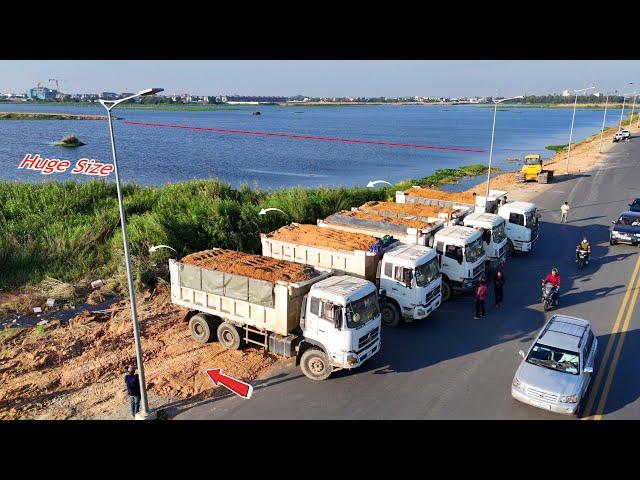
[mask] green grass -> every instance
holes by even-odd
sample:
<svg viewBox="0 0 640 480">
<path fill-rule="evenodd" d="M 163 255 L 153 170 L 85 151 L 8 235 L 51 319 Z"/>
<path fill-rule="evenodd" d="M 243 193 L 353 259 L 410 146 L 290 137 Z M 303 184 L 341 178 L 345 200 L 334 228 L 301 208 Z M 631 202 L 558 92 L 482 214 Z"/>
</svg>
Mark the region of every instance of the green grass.
<svg viewBox="0 0 640 480">
<path fill-rule="evenodd" d="M 272 231 L 291 222 L 312 223 L 339 210 L 358 206 L 368 201 L 392 199 L 397 189 L 404 189 L 414 185 L 439 185 L 453 182 L 465 175 L 476 175 L 485 172 L 484 165 L 472 165 L 454 169 L 437 170 L 432 176 L 382 188 L 345 187 L 291 188 L 266 192 L 244 186 L 238 189 L 216 180 L 197 180 L 154 187 L 127 185 L 123 188 L 130 246 L 134 267 L 143 283 L 154 263 L 164 264 L 172 252 L 164 248 L 150 255 L 148 250 L 152 245 L 165 244 L 176 249 L 180 257 L 193 252 L 214 247 L 257 253 L 261 251 L 260 234 Z M 35 284 L 49 276 L 65 282 L 120 276 L 124 273 L 123 251 L 115 184 L 93 179 L 86 183 L 69 182 L 26 183 L 0 182 L 0 289 L 8 289 L 27 284 Z M 259 216 L 260 208 L 276 207 L 288 214 L 275 213 Z"/>
<path fill-rule="evenodd" d="M 565 145 L 549 145 L 545 147 L 545 149 L 558 152 L 563 150 L 567 148 L 568 146 L 568 144 L 563 144 Z"/>
</svg>

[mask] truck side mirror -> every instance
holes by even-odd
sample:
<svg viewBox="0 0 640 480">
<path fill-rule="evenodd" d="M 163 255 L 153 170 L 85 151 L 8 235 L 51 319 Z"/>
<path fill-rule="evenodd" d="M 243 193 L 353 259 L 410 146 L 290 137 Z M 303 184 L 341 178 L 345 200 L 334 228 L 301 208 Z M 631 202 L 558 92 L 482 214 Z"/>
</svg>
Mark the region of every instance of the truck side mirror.
<svg viewBox="0 0 640 480">
<path fill-rule="evenodd" d="M 407 269 L 404 269 L 403 274 L 404 283 L 407 288 L 411 288 L 412 284 L 412 274 L 411 270 Z"/>
<path fill-rule="evenodd" d="M 585 367 L 583 370 L 584 373 L 593 373 L 593 367 Z"/>
<path fill-rule="evenodd" d="M 334 308 L 334 326 L 337 330 L 341 330 L 342 322 L 343 311 L 342 307 L 338 306 L 337 306 L 335 307 Z"/>
</svg>

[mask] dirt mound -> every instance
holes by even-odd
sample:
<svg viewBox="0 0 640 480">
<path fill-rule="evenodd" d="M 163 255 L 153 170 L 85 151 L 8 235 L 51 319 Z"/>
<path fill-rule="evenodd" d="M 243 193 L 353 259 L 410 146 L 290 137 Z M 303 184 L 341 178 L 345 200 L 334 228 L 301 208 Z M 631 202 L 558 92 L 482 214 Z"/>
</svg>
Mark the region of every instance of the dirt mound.
<svg viewBox="0 0 640 480">
<path fill-rule="evenodd" d="M 129 305 L 126 301 L 112 305 L 110 317 L 94 315 L 86 311 L 71 319 L 67 327 L 55 326 L 44 331 L 36 329 L 14 328 L 0 331 L 0 419 L 31 418 L 63 419 L 68 418 L 107 418 L 128 401 L 122 377 L 127 367 L 136 364 Z M 189 336 L 184 309 L 173 305 L 165 295 L 147 295 L 139 300 L 138 309 L 147 384 L 150 398 L 187 398 L 197 395 L 213 396 L 217 388 L 204 372 L 210 368 L 221 368 L 225 373 L 250 382 L 265 368 L 276 362 L 279 358 L 250 347 L 240 351 L 226 351 L 217 343 L 199 344 Z"/>
<path fill-rule="evenodd" d="M 315 277 L 319 274 L 311 267 L 296 263 L 283 260 L 278 260 L 268 257 L 221 249 L 212 249 L 187 255 L 182 259 L 183 263 L 234 274 L 243 275 L 251 278 L 273 282 L 277 281 L 302 282 Z"/>
<path fill-rule="evenodd" d="M 317 247 L 351 251 L 359 250 L 366 251 L 377 242 L 376 238 L 368 235 L 328 229 L 320 227 L 316 225 L 302 224 L 292 224 L 281 228 L 268 236 L 276 240 Z"/>
<path fill-rule="evenodd" d="M 430 228 L 431 224 L 423 221 L 413 220 L 408 219 L 384 217 L 384 216 L 355 211 L 345 211 L 347 210 L 339 212 L 333 215 L 354 218 L 358 218 L 382 222 L 384 222 L 409 228 L 424 229 Z"/>
<path fill-rule="evenodd" d="M 472 192 L 450 192 L 427 188 L 411 188 L 404 191 L 408 195 L 426 198 L 449 201 L 455 202 L 459 202 L 463 204 L 468 204 L 475 205 L 475 197 Z"/>
<path fill-rule="evenodd" d="M 359 209 L 360 210 L 366 213 L 385 212 L 391 212 L 408 216 L 429 217 L 438 218 L 439 213 L 444 213 L 448 216 L 457 211 L 451 208 L 431 206 L 432 205 L 412 204 L 403 204 L 391 202 L 371 201 L 362 205 Z"/>
</svg>

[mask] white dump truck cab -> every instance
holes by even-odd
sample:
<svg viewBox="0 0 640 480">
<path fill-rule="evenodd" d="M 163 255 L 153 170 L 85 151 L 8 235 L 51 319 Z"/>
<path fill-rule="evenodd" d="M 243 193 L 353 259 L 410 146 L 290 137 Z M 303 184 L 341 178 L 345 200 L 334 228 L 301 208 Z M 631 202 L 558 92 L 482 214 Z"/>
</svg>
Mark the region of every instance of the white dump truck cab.
<svg viewBox="0 0 640 480">
<path fill-rule="evenodd" d="M 441 278 L 438 259 L 435 250 L 425 246 L 396 243 L 393 247 L 385 251 L 378 267 L 379 271 L 378 275 L 381 298 L 380 302 L 383 323 L 389 326 L 397 326 L 403 319 L 409 321 L 416 319 L 423 319 L 440 306 L 441 300 Z"/>
<path fill-rule="evenodd" d="M 517 201 L 504 204 L 498 210 L 498 215 L 502 217 L 506 223 L 506 232 L 508 240 L 508 250 L 511 252 L 528 252 L 532 250 L 534 243 L 538 240 L 539 219 L 540 215 L 535 204 L 528 202 Z"/>
<path fill-rule="evenodd" d="M 490 267 L 494 268 L 498 266 L 506 260 L 507 243 L 508 241 L 506 234 L 506 223 L 504 219 L 496 214 L 488 213 L 479 213 L 475 212 L 465 217 L 464 222 L 465 226 L 478 230 L 481 234 L 487 256 L 487 262 Z"/>
<path fill-rule="evenodd" d="M 438 256 L 442 278 L 442 301 L 448 300 L 452 294 L 473 289 L 485 273 L 485 263 L 487 258 L 481 234 L 478 230 L 468 227 L 458 225 L 447 227 L 437 232 L 434 238 L 435 249 Z"/>
<path fill-rule="evenodd" d="M 374 284 L 366 280 L 355 277 L 343 275 L 330 277 L 314 284 L 302 301 L 300 326 L 303 338 L 297 356 L 297 361 L 306 375 L 328 376 L 322 357 L 323 353 L 329 359 L 331 371 L 356 368 L 379 351 L 381 344 L 381 317 L 376 289 Z M 309 350 L 317 350 L 318 354 L 316 359 Z"/>
<path fill-rule="evenodd" d="M 496 214 L 500 204 L 501 199 L 502 199 L 507 195 L 508 191 L 495 190 L 491 189 L 488 196 L 481 195 L 477 195 L 475 204 L 474 208 L 474 212 L 479 213 L 491 213 Z"/>
</svg>

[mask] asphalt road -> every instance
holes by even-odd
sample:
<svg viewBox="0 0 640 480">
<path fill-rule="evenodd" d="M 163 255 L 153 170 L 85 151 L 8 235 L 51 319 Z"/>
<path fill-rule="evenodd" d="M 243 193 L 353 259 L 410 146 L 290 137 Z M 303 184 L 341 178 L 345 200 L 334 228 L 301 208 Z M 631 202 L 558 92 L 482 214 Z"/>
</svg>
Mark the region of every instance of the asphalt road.
<svg viewBox="0 0 640 480">
<path fill-rule="evenodd" d="M 554 312 L 544 313 L 539 302 L 540 281 L 554 265 L 559 268 L 562 279 L 560 312 L 591 320 L 598 342 L 596 371 L 580 413 L 581 418 L 640 419 L 640 324 L 635 300 L 640 289 L 640 273 L 632 286 L 630 281 L 636 266 L 640 264 L 637 247 L 623 245 L 609 246 L 608 237 L 610 223 L 640 191 L 640 169 L 637 165 L 640 158 L 640 138 L 615 145 L 599 168 L 566 180 L 558 179 L 547 193 L 534 200 L 542 209 L 540 237 L 532 253 L 510 258 L 506 266 L 505 301 L 499 310 L 492 306 L 492 291 L 487 303 L 488 309 L 486 318 L 474 321 L 472 297 L 459 297 L 444 305 L 428 319 L 394 329 L 384 329 L 382 352 L 357 370 L 337 373 L 324 382 L 309 381 L 290 361 L 269 371 L 267 378 L 254 382 L 254 392 L 250 401 L 231 396 L 202 402 L 182 410 L 177 419 L 570 419 L 516 402 L 510 395 L 511 380 L 521 359 L 516 352 L 528 347 L 544 323 Z M 592 262 L 579 272 L 574 262 L 575 246 L 586 233 L 592 244 Z M 567 224 L 560 224 L 559 208 L 565 200 L 572 206 Z"/>
</svg>

